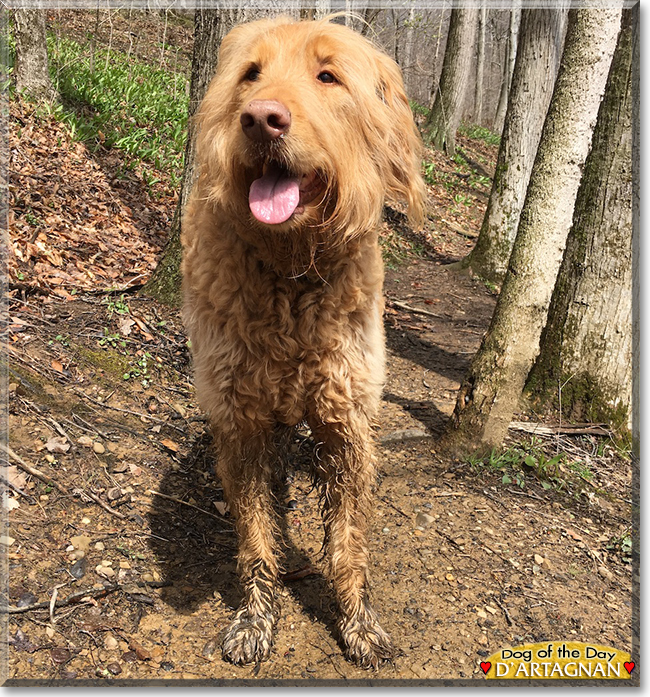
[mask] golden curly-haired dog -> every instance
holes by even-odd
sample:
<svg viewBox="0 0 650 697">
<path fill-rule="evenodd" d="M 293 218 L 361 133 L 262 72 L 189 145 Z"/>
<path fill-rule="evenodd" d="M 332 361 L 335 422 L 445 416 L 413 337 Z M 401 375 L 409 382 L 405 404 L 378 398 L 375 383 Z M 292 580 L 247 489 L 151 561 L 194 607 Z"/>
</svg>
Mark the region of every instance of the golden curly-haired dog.
<svg viewBox="0 0 650 697">
<path fill-rule="evenodd" d="M 278 527 L 271 485 L 280 468 L 277 443 L 282 433 L 306 420 L 317 444 L 315 463 L 321 486 L 329 573 L 340 607 L 340 632 L 347 656 L 361 666 L 375 666 L 392 656 L 391 644 L 368 600 L 368 551 L 366 529 L 375 470 L 372 442 L 373 424 L 384 380 L 383 270 L 377 232 L 385 198 L 406 200 L 412 221 L 422 221 L 424 188 L 420 173 L 420 142 L 397 65 L 358 33 L 330 21 L 296 22 L 284 17 L 236 26 L 222 42 L 218 70 L 199 111 L 197 145 L 199 173 L 183 222 L 184 318 L 191 341 L 198 398 L 208 414 L 218 452 L 216 468 L 237 527 L 239 542 L 238 564 L 245 598 L 223 640 L 224 658 L 242 664 L 268 659 L 278 614 Z"/>
</svg>

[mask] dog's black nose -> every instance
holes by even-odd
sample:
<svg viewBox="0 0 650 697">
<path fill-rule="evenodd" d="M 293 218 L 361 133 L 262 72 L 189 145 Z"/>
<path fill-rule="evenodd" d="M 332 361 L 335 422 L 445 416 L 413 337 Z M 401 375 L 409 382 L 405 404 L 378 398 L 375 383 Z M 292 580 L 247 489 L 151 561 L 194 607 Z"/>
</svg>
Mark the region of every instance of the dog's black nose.
<svg viewBox="0 0 650 697">
<path fill-rule="evenodd" d="M 288 131 L 291 124 L 291 113 L 281 102 L 274 100 L 253 100 L 246 107 L 240 118 L 242 129 L 246 136 L 256 142 L 269 142 L 282 136 Z"/>
</svg>

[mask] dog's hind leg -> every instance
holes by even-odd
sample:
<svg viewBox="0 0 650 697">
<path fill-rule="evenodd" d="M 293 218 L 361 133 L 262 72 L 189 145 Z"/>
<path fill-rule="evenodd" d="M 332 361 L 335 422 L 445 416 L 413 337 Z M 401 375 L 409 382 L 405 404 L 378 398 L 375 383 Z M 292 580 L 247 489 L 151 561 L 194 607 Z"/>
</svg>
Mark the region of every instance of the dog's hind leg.
<svg viewBox="0 0 650 697">
<path fill-rule="evenodd" d="M 258 663 L 269 657 L 273 641 L 274 628 L 279 615 L 277 596 L 278 569 L 277 548 L 278 525 L 273 503 L 271 487 L 274 474 L 273 469 L 274 460 L 272 451 L 265 439 L 260 437 L 250 439 L 246 442 L 222 442 L 219 452 L 216 469 L 222 483 L 226 500 L 234 517 L 239 540 L 238 568 L 244 592 L 244 596 L 235 618 L 227 630 L 223 640 L 222 649 L 224 658 L 236 664 Z"/>
<path fill-rule="evenodd" d="M 329 561 L 329 574 L 336 593 L 341 613 L 339 628 L 347 657 L 362 667 L 375 667 L 394 656 L 390 639 L 379 623 L 377 615 L 370 605 L 368 595 L 368 560 L 367 523 L 371 502 L 370 494 L 375 475 L 374 458 L 371 441 L 371 427 L 361 418 L 356 425 L 322 425 L 314 431 L 320 444 L 317 456 L 317 466 L 322 480 L 325 532 L 325 546 Z"/>
</svg>

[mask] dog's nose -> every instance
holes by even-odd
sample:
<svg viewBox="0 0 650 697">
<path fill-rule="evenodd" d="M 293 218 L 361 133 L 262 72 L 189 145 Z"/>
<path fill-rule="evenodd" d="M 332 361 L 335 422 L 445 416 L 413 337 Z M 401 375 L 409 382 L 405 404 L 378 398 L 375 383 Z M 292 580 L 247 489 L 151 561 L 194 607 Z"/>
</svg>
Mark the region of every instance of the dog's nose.
<svg viewBox="0 0 650 697">
<path fill-rule="evenodd" d="M 291 124 L 291 115 L 289 111 L 281 102 L 274 100 L 253 100 L 247 106 L 240 118 L 242 129 L 246 136 L 252 140 L 260 142 L 269 142 L 282 136 L 288 131 Z"/>
</svg>

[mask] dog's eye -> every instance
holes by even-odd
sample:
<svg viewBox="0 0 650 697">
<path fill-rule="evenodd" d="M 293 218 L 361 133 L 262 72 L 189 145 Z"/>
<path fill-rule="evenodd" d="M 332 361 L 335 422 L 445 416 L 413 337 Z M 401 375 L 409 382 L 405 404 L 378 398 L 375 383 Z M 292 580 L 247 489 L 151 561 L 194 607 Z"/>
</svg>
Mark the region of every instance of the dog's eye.
<svg viewBox="0 0 650 697">
<path fill-rule="evenodd" d="M 323 71 L 318 74 L 317 79 L 323 83 L 328 84 L 338 82 L 334 76 L 331 72 L 327 71 Z"/>
<path fill-rule="evenodd" d="M 253 68 L 249 69 L 245 76 L 245 80 L 252 82 L 257 80 L 260 74 L 260 72 L 257 68 L 253 67 Z"/>
</svg>

